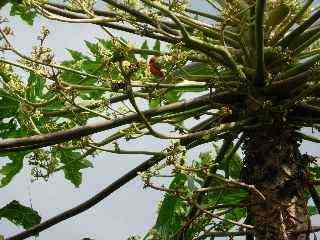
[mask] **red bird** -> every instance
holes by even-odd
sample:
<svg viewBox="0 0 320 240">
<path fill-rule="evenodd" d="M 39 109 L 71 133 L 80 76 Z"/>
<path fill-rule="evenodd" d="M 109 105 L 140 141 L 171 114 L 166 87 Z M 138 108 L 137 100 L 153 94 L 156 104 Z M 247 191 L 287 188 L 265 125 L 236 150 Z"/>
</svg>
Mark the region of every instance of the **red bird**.
<svg viewBox="0 0 320 240">
<path fill-rule="evenodd" d="M 161 80 L 164 79 L 164 74 L 160 67 L 156 62 L 157 58 L 156 56 L 153 56 L 149 59 L 148 64 L 149 70 L 152 75 L 160 78 Z"/>
</svg>

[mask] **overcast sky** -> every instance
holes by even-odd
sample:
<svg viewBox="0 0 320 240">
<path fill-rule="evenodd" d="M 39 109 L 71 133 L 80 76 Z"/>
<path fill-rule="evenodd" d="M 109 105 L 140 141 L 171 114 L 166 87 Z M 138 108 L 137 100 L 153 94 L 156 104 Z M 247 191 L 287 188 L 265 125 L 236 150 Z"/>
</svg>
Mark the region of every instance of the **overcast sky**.
<svg viewBox="0 0 320 240">
<path fill-rule="evenodd" d="M 53 240 L 60 239 L 68 239 L 73 240 L 88 237 L 96 239 L 104 239 L 121 240 L 135 234 L 142 235 L 154 224 L 157 204 L 161 198 L 161 194 L 155 191 L 142 189 L 141 179 L 135 179 L 103 201 L 89 210 L 79 215 L 61 223 L 41 233 L 39 239 Z M 28 206 L 32 203 L 32 207 L 39 212 L 44 220 L 76 205 L 86 200 L 115 180 L 120 176 L 148 158 L 141 156 L 118 156 L 111 154 L 104 154 L 93 160 L 94 167 L 83 171 L 83 182 L 79 188 L 75 188 L 70 182 L 66 181 L 61 173 L 57 173 L 46 182 L 39 181 L 30 183 L 30 169 L 26 168 L 17 176 L 13 180 L 8 187 L 1 189 L 0 207 L 15 199 Z M 16 18 L 8 16 L 8 6 L 0 10 L 0 16 L 7 16 L 15 32 L 14 44 L 25 53 L 29 53 L 42 25 L 46 25 L 51 32 L 48 42 L 49 47 L 54 48 L 57 59 L 61 60 L 69 57 L 65 49 L 67 48 L 86 51 L 83 40 L 94 41 L 96 37 L 103 38 L 107 37 L 98 28 L 92 25 L 78 25 L 50 22 L 37 18 L 32 29 Z M 0 223 L 0 234 L 10 236 L 23 230 L 3 220 Z M 143 144 L 151 150 L 160 150 L 165 144 L 161 141 L 157 141 L 146 137 Z M 302 147 L 302 152 L 316 153 L 316 144 L 309 144 Z M 132 41 L 141 43 L 141 39 L 127 34 L 121 35 Z M 206 8 L 197 1 L 194 7 L 201 9 Z M 132 142 L 128 146 L 134 148 L 136 143 Z M 196 157 L 195 151 L 189 157 Z M 0 166 L 6 161 L 2 159 Z M 203 151 L 209 148 L 205 145 Z"/>
</svg>

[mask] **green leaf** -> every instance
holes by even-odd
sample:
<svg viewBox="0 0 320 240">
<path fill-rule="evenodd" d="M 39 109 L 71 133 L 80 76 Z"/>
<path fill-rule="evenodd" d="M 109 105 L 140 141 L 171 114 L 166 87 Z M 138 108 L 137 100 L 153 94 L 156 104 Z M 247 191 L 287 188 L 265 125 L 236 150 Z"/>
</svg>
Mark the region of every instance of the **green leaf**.
<svg viewBox="0 0 320 240">
<path fill-rule="evenodd" d="M 149 48 L 148 45 L 147 40 L 145 40 L 142 45 L 141 48 L 141 49 L 146 50 L 150 49 Z M 146 54 L 142 53 L 141 56 L 145 59 L 147 60 L 148 56 L 148 54 Z"/>
<path fill-rule="evenodd" d="M 161 98 L 159 97 L 155 98 L 151 98 L 149 101 L 149 107 L 151 108 L 155 108 L 160 106 L 161 104 Z"/>
<path fill-rule="evenodd" d="M 19 173 L 21 170 L 23 166 L 23 160 L 26 153 L 27 152 L 15 152 L 13 153 L 9 153 L 9 159 L 13 161 L 9 163 L 8 163 L 0 169 L 0 173 L 2 176 L 1 182 L 0 183 L 0 187 L 3 187 L 9 184 L 15 175 Z"/>
<path fill-rule="evenodd" d="M 70 150 L 60 150 L 61 161 L 64 165 L 63 169 L 65 176 L 65 178 L 75 185 L 75 187 L 79 187 L 82 182 L 82 173 L 79 171 L 82 169 L 93 167 L 92 163 L 86 159 L 81 158 L 81 154 L 78 152 L 74 152 Z"/>
<path fill-rule="evenodd" d="M 106 49 L 111 50 L 113 47 L 113 41 L 111 40 L 104 39 L 98 38 L 99 43 L 101 43 Z"/>
<path fill-rule="evenodd" d="M 225 214 L 224 219 L 232 220 L 236 222 L 238 222 L 243 218 L 246 216 L 246 210 L 243 208 L 236 208 Z M 216 228 L 223 231 L 227 231 L 231 229 L 231 228 L 235 226 L 235 224 L 225 221 L 220 222 L 222 223 L 217 224 Z"/>
<path fill-rule="evenodd" d="M 12 5 L 11 7 L 10 16 L 18 16 L 29 25 L 33 25 L 34 21 L 35 18 L 37 14 L 35 10 L 31 9 L 31 8 L 26 6 L 18 0 L 11 0 Z"/>
<path fill-rule="evenodd" d="M 157 39 L 153 48 L 153 50 L 158 51 L 160 51 L 161 45 L 160 41 Z"/>
<path fill-rule="evenodd" d="M 208 204 L 219 204 L 217 203 L 224 204 L 237 204 L 244 200 L 248 197 L 248 193 L 247 190 L 242 189 L 238 189 L 234 188 L 236 189 L 225 189 L 221 190 L 211 191 L 206 198 L 205 201 Z M 217 186 L 221 185 L 222 188 L 224 186 L 219 183 L 220 182 L 213 182 L 212 184 L 213 186 Z"/>
<path fill-rule="evenodd" d="M 166 193 L 163 201 L 162 202 L 158 217 L 156 221 L 156 225 L 154 227 L 161 235 L 161 239 L 165 239 L 171 236 L 175 231 L 179 229 L 183 221 L 183 215 L 177 214 L 180 208 L 184 209 L 184 204 L 182 200 L 171 195 Z M 177 174 L 170 184 L 169 189 L 177 189 L 183 186 L 187 180 L 186 176 L 181 174 Z"/>
<path fill-rule="evenodd" d="M 86 41 L 84 41 L 87 47 L 94 56 L 95 56 L 99 55 L 99 51 L 98 47 L 96 43 L 92 43 L 88 41 L 84 40 Z"/>
<path fill-rule="evenodd" d="M 27 99 L 33 102 L 36 102 L 42 99 L 43 97 L 43 92 L 45 85 L 46 81 L 41 77 L 32 73 L 30 73 L 27 86 L 26 95 Z"/>
<path fill-rule="evenodd" d="M 37 212 L 30 208 L 25 206 L 21 205 L 18 201 L 14 200 L 7 205 L 0 209 L 0 219 L 5 218 L 16 225 L 21 226 L 25 229 L 28 229 L 35 225 L 40 223 L 41 222 L 41 218 Z"/>
<path fill-rule="evenodd" d="M 314 166 L 313 166 L 309 168 L 312 173 L 313 174 L 315 179 L 320 179 L 320 166 L 316 166 L 318 165 Z"/>
<path fill-rule="evenodd" d="M 219 165 L 219 169 L 223 170 L 225 173 L 225 175 L 228 179 L 229 177 L 229 176 L 234 179 L 239 179 L 241 170 L 242 168 L 242 160 L 240 156 L 236 153 L 235 153 L 231 156 L 229 156 L 230 153 L 233 149 L 233 143 L 230 147 L 226 156 Z"/>
<path fill-rule="evenodd" d="M 74 60 L 78 61 L 83 60 L 90 60 L 90 58 L 82 53 L 78 51 L 70 49 L 67 49 L 67 50 Z"/>
<path fill-rule="evenodd" d="M 178 69 L 175 71 L 173 75 L 176 76 L 183 76 L 187 77 L 189 75 L 196 75 L 194 76 L 201 75 L 217 75 L 218 73 L 216 69 L 209 66 L 208 65 L 208 64 L 197 62 L 194 62 L 187 64 L 180 69 Z"/>
<path fill-rule="evenodd" d="M 174 89 L 170 90 L 169 89 L 165 95 L 165 99 L 167 100 L 167 103 L 171 103 L 176 102 L 180 99 L 181 95 L 181 93 L 180 93 Z"/>
<path fill-rule="evenodd" d="M 316 206 L 308 206 L 308 215 L 310 216 L 317 215 L 318 214 L 318 210 L 317 210 Z"/>
<path fill-rule="evenodd" d="M 16 115 L 18 111 L 19 107 L 19 102 L 13 99 L 6 94 L 1 92 L 1 89 L 0 92 L 0 119 L 12 117 Z"/>
</svg>

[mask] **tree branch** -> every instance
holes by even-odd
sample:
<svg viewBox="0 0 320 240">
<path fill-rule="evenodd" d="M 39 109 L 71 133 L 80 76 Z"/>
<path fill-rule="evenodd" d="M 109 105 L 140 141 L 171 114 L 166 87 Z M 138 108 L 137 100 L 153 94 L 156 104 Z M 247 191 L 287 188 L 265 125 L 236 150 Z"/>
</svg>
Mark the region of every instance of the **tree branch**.
<svg viewBox="0 0 320 240">
<path fill-rule="evenodd" d="M 9 139 L 0 141 L 0 152 L 4 152 L 38 148 L 52 145 L 83 137 L 106 130 L 125 125 L 139 120 L 139 115 L 135 113 L 136 114 L 131 114 L 124 117 L 113 120 L 90 124 L 77 128 L 45 134 L 13 139 Z M 144 111 L 143 113 L 146 117 L 150 117 L 174 111 L 176 112 L 195 107 L 202 106 L 211 102 L 214 103 L 226 103 L 243 101 L 243 94 L 235 92 L 225 92 L 210 96 L 209 94 L 192 99 L 170 104 L 165 106 Z"/>
</svg>

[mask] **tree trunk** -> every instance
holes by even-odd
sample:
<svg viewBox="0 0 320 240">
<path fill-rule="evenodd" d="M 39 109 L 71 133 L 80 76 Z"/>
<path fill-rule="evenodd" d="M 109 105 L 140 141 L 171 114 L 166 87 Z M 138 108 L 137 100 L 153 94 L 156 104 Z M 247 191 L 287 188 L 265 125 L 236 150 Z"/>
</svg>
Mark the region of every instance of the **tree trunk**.
<svg viewBox="0 0 320 240">
<path fill-rule="evenodd" d="M 258 190 L 262 192 L 267 200 L 261 202 L 261 198 L 252 193 L 250 199 L 252 204 L 259 203 L 247 209 L 252 215 L 255 228 L 255 240 L 302 240 L 309 239 L 308 229 L 310 228 L 310 220 L 307 213 L 307 203 L 304 197 L 304 164 L 302 164 L 302 157 L 299 151 L 299 140 L 293 130 L 287 127 L 273 126 L 246 132 L 244 148 L 245 154 L 245 165 L 243 173 L 243 179 L 246 183 L 254 185 Z"/>
</svg>

